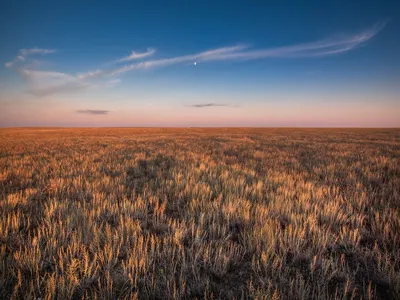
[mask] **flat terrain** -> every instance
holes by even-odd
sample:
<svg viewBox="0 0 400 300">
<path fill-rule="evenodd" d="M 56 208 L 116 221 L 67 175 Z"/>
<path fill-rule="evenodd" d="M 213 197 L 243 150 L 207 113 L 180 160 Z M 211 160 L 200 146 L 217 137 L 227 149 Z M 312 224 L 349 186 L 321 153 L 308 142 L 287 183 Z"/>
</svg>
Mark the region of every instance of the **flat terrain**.
<svg viewBox="0 0 400 300">
<path fill-rule="evenodd" d="M 213 299 L 400 299 L 400 130 L 391 129 L 67 129 L 0 129 L 0 298 L 80 299 L 85 298 L 110 299 L 138 298 L 143 299 L 202 298 Z"/>
</svg>

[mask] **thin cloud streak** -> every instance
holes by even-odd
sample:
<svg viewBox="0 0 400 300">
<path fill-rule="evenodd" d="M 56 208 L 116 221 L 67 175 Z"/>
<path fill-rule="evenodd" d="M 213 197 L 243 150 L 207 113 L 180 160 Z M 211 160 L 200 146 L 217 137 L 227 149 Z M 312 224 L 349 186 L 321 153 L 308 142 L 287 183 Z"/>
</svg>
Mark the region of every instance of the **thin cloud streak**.
<svg viewBox="0 0 400 300">
<path fill-rule="evenodd" d="M 195 54 L 176 57 L 163 59 L 153 60 L 146 61 L 135 64 L 127 65 L 115 70 L 110 73 L 111 75 L 115 75 L 129 71 L 137 69 L 145 69 L 166 66 L 195 60 L 202 61 L 208 60 L 217 55 L 221 55 L 242 50 L 247 47 L 243 45 L 238 45 L 236 46 L 219 48 L 202 52 Z"/>
<path fill-rule="evenodd" d="M 103 74 L 105 72 L 101 70 L 97 70 L 95 71 L 91 71 L 86 73 L 78 74 L 77 74 L 76 78 L 80 80 L 86 79 L 89 78 L 97 77 Z"/>
<path fill-rule="evenodd" d="M 347 52 L 360 46 L 371 39 L 383 29 L 386 23 L 379 23 L 371 28 L 356 35 L 348 37 L 341 37 L 333 39 L 329 39 L 308 43 L 290 46 L 259 50 L 226 54 L 226 55 L 213 57 L 214 60 L 223 60 L 242 59 L 244 60 L 279 57 L 283 58 L 300 57 L 318 57 L 325 56 Z"/>
<path fill-rule="evenodd" d="M 134 64 L 127 65 L 111 72 L 110 75 L 115 75 L 133 70 L 153 68 L 194 61 L 211 61 L 234 60 L 248 60 L 268 58 L 284 58 L 307 57 L 319 57 L 343 53 L 354 49 L 362 45 L 371 39 L 385 27 L 386 23 L 382 22 L 374 25 L 373 27 L 358 34 L 350 36 L 319 40 L 319 41 L 289 46 L 245 51 L 248 47 L 241 45 L 236 46 L 219 48 L 195 54 L 155 60 L 150 60 Z"/>
<path fill-rule="evenodd" d="M 119 60 L 117 61 L 119 62 L 123 62 L 140 59 L 153 55 L 156 51 L 156 50 L 152 48 L 148 48 L 146 52 L 140 53 L 133 51 L 132 52 L 130 55 Z"/>
<path fill-rule="evenodd" d="M 39 71 L 26 69 L 18 69 L 19 73 L 27 80 L 29 86 L 28 91 L 32 94 L 38 96 L 44 96 L 60 92 L 64 92 L 83 89 L 88 88 L 90 84 L 79 79 L 78 78 L 68 74 L 60 72 L 43 71 Z"/>
<path fill-rule="evenodd" d="M 40 48 L 34 47 L 36 48 L 26 49 L 21 49 L 20 51 L 21 55 L 25 57 L 25 56 L 33 54 L 50 54 L 56 52 L 56 50 L 52 49 L 46 49 Z"/>
<path fill-rule="evenodd" d="M 26 49 L 22 49 L 19 51 L 20 53 L 13 61 L 5 63 L 6 68 L 10 68 L 15 64 L 22 61 L 25 61 L 25 58 L 28 56 L 36 54 L 42 54 L 40 55 L 50 54 L 56 52 L 56 50 L 52 49 L 46 49 L 40 48 L 34 47 L 36 48 Z"/>
<path fill-rule="evenodd" d="M 32 55 L 44 55 L 53 53 L 57 50 L 40 48 L 24 49 L 20 50 L 14 61 L 6 63 L 6 67 L 16 70 L 28 83 L 28 91 L 34 95 L 41 96 L 63 92 L 67 92 L 86 89 L 91 87 L 96 88 L 103 88 L 112 87 L 119 83 L 118 79 L 112 79 L 113 76 L 119 75 L 130 71 L 166 67 L 172 65 L 182 64 L 190 62 L 201 62 L 222 61 L 226 60 L 237 61 L 273 58 L 320 57 L 341 54 L 362 46 L 376 35 L 385 27 L 386 23 L 381 22 L 366 30 L 354 35 L 343 35 L 328 39 L 323 39 L 318 41 L 282 47 L 271 48 L 256 50 L 250 50 L 248 46 L 244 45 L 238 45 L 213 49 L 197 53 L 175 57 L 147 60 L 136 63 L 128 64 L 118 68 L 101 70 L 90 71 L 85 73 L 71 74 L 59 72 L 54 72 L 34 70 L 34 66 L 29 65 L 29 57 Z M 133 52 L 130 56 L 121 59 L 120 61 L 127 61 L 144 58 L 154 54 L 156 49 L 148 48 L 146 52 L 140 53 Z M 205 105 L 203 103 L 193 107 L 219 106 L 214 103 L 209 103 Z M 105 82 L 96 83 L 94 80 L 100 78 L 106 79 Z M 18 69 L 13 65 L 18 63 Z"/>
<path fill-rule="evenodd" d="M 122 81 L 119 79 L 110 79 L 112 80 L 108 80 L 104 85 L 106 87 L 110 88 L 115 86 L 119 84 Z"/>
<path fill-rule="evenodd" d="M 106 115 L 111 111 L 107 110 L 94 110 L 88 109 L 86 110 L 76 110 L 76 112 L 81 114 L 96 115 Z"/>
<path fill-rule="evenodd" d="M 47 71 L 40 71 L 28 69 L 17 69 L 18 73 L 27 81 L 28 85 L 27 91 L 32 94 L 38 96 L 45 96 L 60 93 L 71 92 L 90 89 L 112 88 L 121 82 L 121 79 L 116 78 L 105 81 L 107 82 L 94 83 L 87 80 L 103 75 L 103 72 L 99 70 L 75 76 L 66 73 Z"/>
<path fill-rule="evenodd" d="M 212 107 L 237 107 L 239 106 L 228 105 L 230 104 L 216 103 L 206 103 L 202 104 L 194 104 L 189 106 L 197 108 Z"/>
</svg>

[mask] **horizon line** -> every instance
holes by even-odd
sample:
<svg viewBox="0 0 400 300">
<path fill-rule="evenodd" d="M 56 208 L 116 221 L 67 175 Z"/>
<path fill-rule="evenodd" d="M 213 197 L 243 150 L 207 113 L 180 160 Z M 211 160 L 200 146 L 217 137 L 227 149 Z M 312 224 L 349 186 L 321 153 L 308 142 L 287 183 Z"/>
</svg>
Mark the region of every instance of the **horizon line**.
<svg viewBox="0 0 400 300">
<path fill-rule="evenodd" d="M 7 129 L 396 129 L 400 130 L 400 127 L 396 127 L 390 126 L 386 127 L 384 126 L 380 127 L 370 126 L 0 126 L 0 130 Z"/>
</svg>

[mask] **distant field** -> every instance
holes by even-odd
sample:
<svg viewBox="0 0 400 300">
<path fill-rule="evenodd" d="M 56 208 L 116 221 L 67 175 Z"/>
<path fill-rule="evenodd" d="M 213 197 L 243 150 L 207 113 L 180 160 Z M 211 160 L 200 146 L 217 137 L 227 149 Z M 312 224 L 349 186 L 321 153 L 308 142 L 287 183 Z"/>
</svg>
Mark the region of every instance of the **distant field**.
<svg viewBox="0 0 400 300">
<path fill-rule="evenodd" d="M 0 298 L 83 299 L 180 299 L 254 299 L 400 299 L 400 130 L 392 129 L 78 129 L 38 129 L 0 129 Z"/>
</svg>

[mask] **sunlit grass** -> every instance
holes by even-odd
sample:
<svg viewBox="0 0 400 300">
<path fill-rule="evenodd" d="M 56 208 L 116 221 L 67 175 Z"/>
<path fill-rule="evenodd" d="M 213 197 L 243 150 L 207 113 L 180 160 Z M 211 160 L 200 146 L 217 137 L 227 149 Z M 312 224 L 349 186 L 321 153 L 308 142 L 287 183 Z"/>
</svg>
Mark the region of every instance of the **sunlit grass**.
<svg viewBox="0 0 400 300">
<path fill-rule="evenodd" d="M 400 130 L 221 129 L 1 129 L 0 134 L 0 298 L 27 299 L 39 298 L 46 299 L 90 298 L 105 299 L 157 298 L 162 299 L 196 298 L 319 299 L 400 299 Z"/>
</svg>

